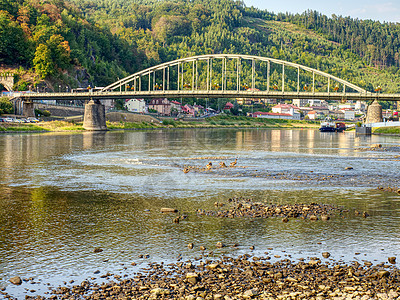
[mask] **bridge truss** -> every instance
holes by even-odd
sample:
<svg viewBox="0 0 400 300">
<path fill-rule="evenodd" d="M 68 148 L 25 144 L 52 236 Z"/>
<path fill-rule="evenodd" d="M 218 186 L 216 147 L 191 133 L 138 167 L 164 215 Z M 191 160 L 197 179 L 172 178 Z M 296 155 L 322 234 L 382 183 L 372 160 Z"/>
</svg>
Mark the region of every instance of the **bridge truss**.
<svg viewBox="0 0 400 300">
<path fill-rule="evenodd" d="M 22 95 L 21 98 L 36 100 L 44 100 L 48 99 L 65 100 L 152 98 L 164 97 L 169 98 L 252 98 L 277 99 L 313 99 L 336 100 L 377 100 L 396 101 L 400 100 L 400 94 L 379 94 L 369 92 L 347 81 L 324 72 L 298 64 L 271 58 L 248 55 L 224 54 L 211 54 L 184 58 L 168 62 L 143 70 L 119 80 L 107 86 L 96 92 L 92 91 L 77 93 L 31 93 Z"/>
<path fill-rule="evenodd" d="M 294 63 L 271 58 L 247 55 L 221 54 L 195 56 L 181 59 L 165 63 L 140 71 L 103 88 L 102 92 L 119 90 L 119 92 L 135 91 L 139 93 L 157 91 L 191 92 L 199 95 L 199 91 L 206 92 L 210 92 L 210 96 L 217 94 L 212 91 L 218 91 L 222 94 L 227 94 L 244 92 L 267 92 L 284 94 L 289 93 L 316 93 L 320 92 L 333 93 L 339 93 L 354 92 L 368 95 L 367 91 L 349 82 L 321 71 Z M 296 82 L 292 78 L 297 78 Z"/>
</svg>

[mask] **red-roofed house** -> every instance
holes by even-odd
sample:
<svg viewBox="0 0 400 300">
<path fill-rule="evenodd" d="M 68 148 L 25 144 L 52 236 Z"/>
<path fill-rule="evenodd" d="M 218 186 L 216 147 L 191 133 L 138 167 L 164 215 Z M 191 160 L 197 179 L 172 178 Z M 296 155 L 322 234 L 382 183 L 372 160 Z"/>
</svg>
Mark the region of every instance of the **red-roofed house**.
<svg viewBox="0 0 400 300">
<path fill-rule="evenodd" d="M 227 102 L 225 105 L 224 110 L 229 110 L 235 106 L 230 102 Z"/>
<path fill-rule="evenodd" d="M 288 114 L 292 116 L 292 119 L 296 120 L 300 120 L 301 115 L 298 107 L 294 105 L 290 104 L 279 104 L 273 107 L 272 108 L 272 113 L 279 114 Z"/>
<path fill-rule="evenodd" d="M 184 112 L 184 113 L 192 116 L 193 118 L 195 115 L 195 108 L 194 110 L 193 106 L 187 104 L 184 106 L 182 106 L 182 112 Z"/>
</svg>

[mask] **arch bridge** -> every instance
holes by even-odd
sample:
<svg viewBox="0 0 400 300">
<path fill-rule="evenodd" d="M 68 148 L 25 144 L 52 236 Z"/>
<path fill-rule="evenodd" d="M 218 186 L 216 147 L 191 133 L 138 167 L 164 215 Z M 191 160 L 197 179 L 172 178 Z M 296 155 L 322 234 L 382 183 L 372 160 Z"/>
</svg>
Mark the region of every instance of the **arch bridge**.
<svg viewBox="0 0 400 300">
<path fill-rule="evenodd" d="M 209 54 L 179 59 L 148 68 L 121 79 L 97 91 L 90 90 L 86 92 L 76 93 L 30 93 L 20 96 L 25 100 L 89 100 L 93 104 L 100 105 L 98 100 L 105 99 L 154 98 L 164 97 L 169 98 L 248 98 L 281 99 L 312 99 L 335 100 L 378 100 L 395 101 L 400 100 L 400 94 L 389 94 L 371 93 L 347 81 L 324 72 L 298 64 L 272 58 L 248 55 L 224 54 Z M 97 115 L 94 109 L 90 115 Z"/>
</svg>

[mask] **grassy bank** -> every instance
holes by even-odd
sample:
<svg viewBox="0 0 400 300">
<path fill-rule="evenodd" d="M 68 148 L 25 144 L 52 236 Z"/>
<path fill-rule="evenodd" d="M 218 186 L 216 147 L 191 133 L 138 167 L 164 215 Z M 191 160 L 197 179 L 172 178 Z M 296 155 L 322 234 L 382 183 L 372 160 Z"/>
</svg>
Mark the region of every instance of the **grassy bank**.
<svg viewBox="0 0 400 300">
<path fill-rule="evenodd" d="M 400 127 L 379 127 L 381 128 L 377 128 L 373 129 L 373 133 L 376 134 L 387 134 L 400 135 Z"/>
<path fill-rule="evenodd" d="M 107 126 L 109 130 L 149 129 L 160 128 L 226 128 L 224 127 L 241 128 L 318 128 L 319 124 L 309 121 L 284 120 L 274 119 L 253 118 L 241 116 L 234 116 L 225 115 L 209 118 L 196 120 L 194 121 L 187 121 L 170 119 L 166 119 L 161 122 L 111 122 L 107 121 Z M 81 122 L 55 121 L 49 121 L 36 124 L 0 124 L 0 132 L 21 132 L 44 131 L 83 131 L 84 129 Z"/>
</svg>

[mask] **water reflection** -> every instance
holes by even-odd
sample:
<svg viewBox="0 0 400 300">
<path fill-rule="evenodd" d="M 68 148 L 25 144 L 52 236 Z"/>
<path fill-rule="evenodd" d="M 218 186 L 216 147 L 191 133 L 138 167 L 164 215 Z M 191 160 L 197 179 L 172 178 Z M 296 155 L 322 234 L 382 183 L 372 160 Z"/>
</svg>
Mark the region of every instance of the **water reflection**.
<svg viewBox="0 0 400 300">
<path fill-rule="evenodd" d="M 178 255 L 192 258 L 201 254 L 197 246 L 204 245 L 217 256 L 223 253 L 236 255 L 248 252 L 250 246 L 256 246 L 254 253 L 262 254 L 269 247 L 274 248 L 272 252 L 283 256 L 289 252 L 296 257 L 315 256 L 324 251 L 332 252 L 332 259 L 385 261 L 387 257 L 399 255 L 399 243 L 400 199 L 398 195 L 376 191 L 376 181 L 397 183 L 399 161 L 394 158 L 399 153 L 387 152 L 358 151 L 375 142 L 385 146 L 398 145 L 399 140 L 392 137 L 357 137 L 353 133 L 325 134 L 312 130 L 225 130 L 164 130 L 73 134 L 0 135 L 0 167 L 2 174 L 0 181 L 0 285 L 19 297 L 24 295 L 24 287 L 9 287 L 7 279 L 13 276 L 34 277 L 57 284 L 70 279 L 78 280 L 93 276 L 95 270 L 130 273 L 137 270 L 129 265 L 133 260 L 139 264 L 156 260 L 175 260 Z M 307 203 L 314 202 L 339 205 L 351 210 L 368 211 L 371 216 L 366 219 L 349 214 L 337 217 L 326 223 L 297 220 L 284 223 L 277 219 L 219 219 L 197 216 L 195 212 L 199 208 L 209 210 L 214 209 L 214 201 L 225 201 L 231 197 L 244 197 L 269 203 Z M 214 169 L 208 173 L 182 173 L 183 166 L 189 164 L 203 166 L 211 159 L 216 166 L 222 160 L 228 162 L 238 157 L 238 168 Z M 325 185 L 316 179 L 306 182 L 293 180 L 298 176 L 302 178 L 310 173 L 345 175 L 345 182 L 332 181 Z M 159 212 L 161 207 L 174 207 L 190 217 L 178 224 L 172 222 L 174 215 L 164 215 Z M 215 245 L 218 240 L 228 244 L 239 243 L 240 247 L 216 249 Z M 290 180 L 278 180 L 272 176 L 278 173 L 292 176 Z M 350 163 L 355 168 L 352 174 L 344 170 Z M 104 251 L 97 254 L 93 253 L 94 247 L 102 247 Z M 191 242 L 195 244 L 195 250 L 188 250 L 186 245 Z M 139 258 L 138 254 L 149 254 L 149 260 Z M 363 256 L 355 257 L 354 252 L 361 252 Z M 356 178 L 370 179 L 361 181 Z"/>
</svg>

